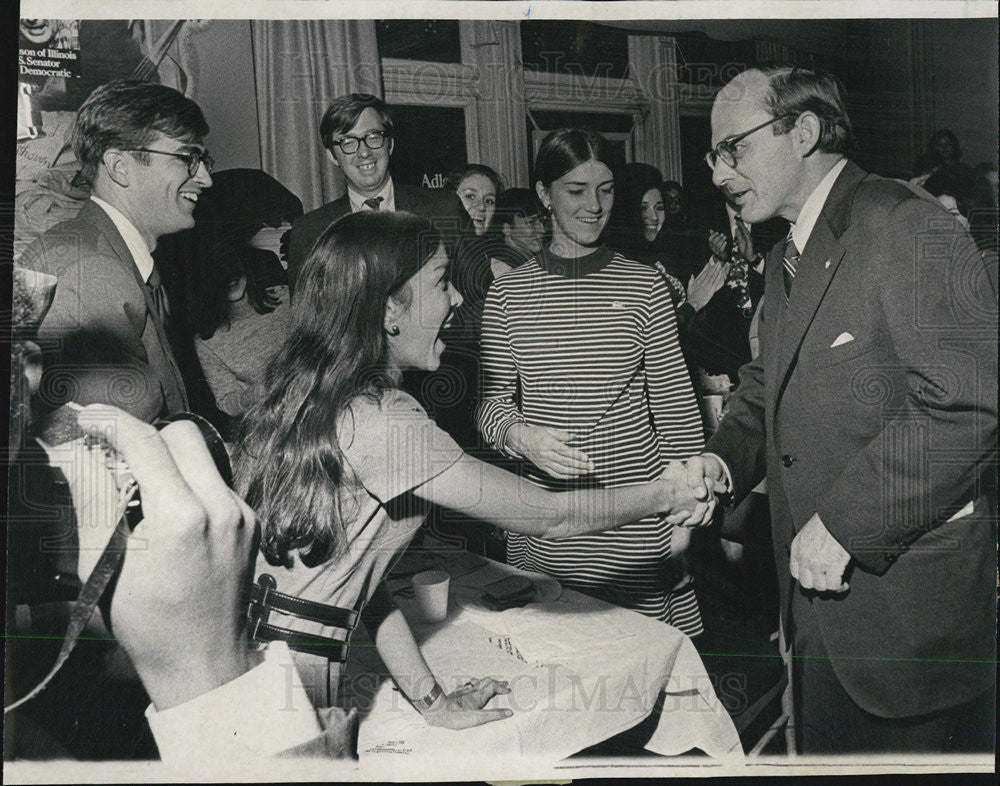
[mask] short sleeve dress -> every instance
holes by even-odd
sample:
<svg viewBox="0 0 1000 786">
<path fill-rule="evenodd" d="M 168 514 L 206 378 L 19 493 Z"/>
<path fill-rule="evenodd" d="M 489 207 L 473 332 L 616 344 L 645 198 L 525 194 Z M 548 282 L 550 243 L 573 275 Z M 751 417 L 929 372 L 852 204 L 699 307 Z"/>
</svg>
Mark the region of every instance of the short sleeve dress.
<svg viewBox="0 0 1000 786">
<path fill-rule="evenodd" d="M 429 418 L 417 402 L 405 392 L 393 389 L 384 392 L 379 399 L 359 396 L 349 406 L 340 420 L 339 443 L 345 459 L 345 478 L 340 499 L 345 521 L 345 546 L 341 553 L 321 565 L 309 567 L 293 552 L 291 567 L 275 567 L 258 554 L 255 577 L 267 572 L 276 579 L 277 591 L 313 601 L 349 609 L 360 609 L 369 599 L 396 557 L 407 547 L 428 512 L 429 505 L 409 492 L 449 468 L 464 454 L 460 447 Z M 320 656 L 295 653 L 296 666 L 315 707 L 330 706 L 335 700 L 340 665 Z M 272 611 L 270 623 L 317 635 L 336 635 L 338 630 Z"/>
</svg>

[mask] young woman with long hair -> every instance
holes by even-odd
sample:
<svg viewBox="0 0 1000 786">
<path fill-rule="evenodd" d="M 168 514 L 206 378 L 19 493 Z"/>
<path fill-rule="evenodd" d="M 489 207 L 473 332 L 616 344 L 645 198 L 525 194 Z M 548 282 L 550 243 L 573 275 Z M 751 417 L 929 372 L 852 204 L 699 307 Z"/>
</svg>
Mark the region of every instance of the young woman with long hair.
<svg viewBox="0 0 1000 786">
<path fill-rule="evenodd" d="M 456 193 L 469 217 L 472 231 L 478 236 L 486 234 L 490 229 L 495 210 L 497 196 L 501 189 L 500 177 L 491 167 L 480 164 L 468 164 L 448 174 L 445 187 Z"/>
<path fill-rule="evenodd" d="M 449 283 L 447 254 L 430 222 L 410 214 L 364 212 L 342 217 L 320 237 L 298 276 L 290 337 L 265 372 L 266 396 L 246 415 L 237 457 L 237 490 L 257 512 L 263 529 L 257 571 L 271 575 L 277 592 L 326 607 L 355 612 L 372 600 L 381 621 L 374 636 L 378 652 L 400 687 L 430 723 L 458 728 L 509 716 L 508 710 L 482 708 L 493 696 L 507 692 L 507 686 L 490 679 L 474 681 L 449 694 L 442 691 L 421 655 L 404 619 L 381 586 L 381 579 L 415 534 L 431 502 L 535 537 L 561 537 L 613 527 L 656 511 L 672 511 L 678 521 L 688 518 L 681 506 L 693 505 L 680 464 L 631 487 L 554 494 L 467 455 L 427 417 L 416 401 L 397 387 L 407 369 L 435 370 L 444 347 L 439 334 L 462 299 Z M 299 672 L 316 706 L 333 704 L 339 664 L 318 654 L 296 653 Z M 337 627 L 272 612 L 268 623 L 331 639 Z"/>
<path fill-rule="evenodd" d="M 681 237 L 667 221 L 666 197 L 667 187 L 663 182 L 659 170 L 648 164 L 632 163 L 627 165 L 615 182 L 615 200 L 605 236 L 606 245 L 627 257 L 653 266 L 658 264 L 662 267 L 676 310 L 683 343 L 685 330 L 725 281 L 726 269 L 724 264 L 711 258 L 697 274 L 687 272 L 701 263 L 704 253 L 699 253 L 698 246 Z M 700 245 L 707 252 L 707 246 L 703 241 Z"/>
</svg>

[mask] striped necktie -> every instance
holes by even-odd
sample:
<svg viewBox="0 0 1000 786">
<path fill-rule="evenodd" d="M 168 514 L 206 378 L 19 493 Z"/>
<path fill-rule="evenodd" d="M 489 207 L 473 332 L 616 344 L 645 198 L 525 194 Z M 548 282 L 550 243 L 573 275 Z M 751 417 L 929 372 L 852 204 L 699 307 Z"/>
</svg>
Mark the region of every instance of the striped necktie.
<svg viewBox="0 0 1000 786">
<path fill-rule="evenodd" d="M 364 204 L 372 210 L 377 212 L 380 211 L 380 206 L 383 200 L 383 197 L 379 196 L 364 200 Z"/>
<path fill-rule="evenodd" d="M 158 269 L 154 267 L 147 281 L 146 285 L 150 292 L 155 308 L 157 316 L 165 330 L 168 330 L 169 316 L 169 307 L 165 290 Z"/>
<path fill-rule="evenodd" d="M 795 244 L 791 233 L 789 233 L 785 245 L 782 270 L 786 297 L 790 295 L 792 284 L 795 277 L 800 257 L 800 253 Z"/>
</svg>

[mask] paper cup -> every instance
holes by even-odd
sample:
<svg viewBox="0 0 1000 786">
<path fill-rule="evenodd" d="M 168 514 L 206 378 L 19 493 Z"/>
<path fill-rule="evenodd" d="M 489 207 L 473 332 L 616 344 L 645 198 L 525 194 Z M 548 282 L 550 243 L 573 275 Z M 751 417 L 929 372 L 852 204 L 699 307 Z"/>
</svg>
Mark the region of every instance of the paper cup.
<svg viewBox="0 0 1000 786">
<path fill-rule="evenodd" d="M 417 605 L 424 620 L 431 623 L 443 621 L 447 617 L 450 577 L 448 573 L 438 570 L 420 572 L 412 577 L 412 584 Z"/>
</svg>

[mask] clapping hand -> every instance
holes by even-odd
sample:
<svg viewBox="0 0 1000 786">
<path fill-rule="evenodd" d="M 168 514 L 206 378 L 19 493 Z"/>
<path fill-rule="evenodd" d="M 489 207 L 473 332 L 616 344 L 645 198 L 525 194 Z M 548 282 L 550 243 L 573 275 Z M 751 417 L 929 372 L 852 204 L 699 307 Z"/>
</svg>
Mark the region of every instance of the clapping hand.
<svg viewBox="0 0 1000 786">
<path fill-rule="evenodd" d="M 507 436 L 507 446 L 515 452 L 530 461 L 549 475 L 556 478 L 567 479 L 590 473 L 594 470 L 594 465 L 587 454 L 566 444 L 573 438 L 569 431 L 548 427 L 519 424 L 511 428 Z"/>
<path fill-rule="evenodd" d="M 715 230 L 710 230 L 708 243 L 711 251 L 717 260 L 724 262 L 728 261 L 730 256 L 730 242 L 726 235 Z"/>
<path fill-rule="evenodd" d="M 423 714 L 426 721 L 431 725 L 454 729 L 463 729 L 511 717 L 513 714 L 512 710 L 504 708 L 484 709 L 485 705 L 495 696 L 509 694 L 511 689 L 506 681 L 485 678 L 469 680 L 450 694 L 444 694 L 427 710 Z"/>
<path fill-rule="evenodd" d="M 696 311 L 700 311 L 712 298 L 717 291 L 724 285 L 729 268 L 729 264 L 713 256 L 699 273 L 690 277 L 687 287 L 687 300 Z"/>
</svg>

